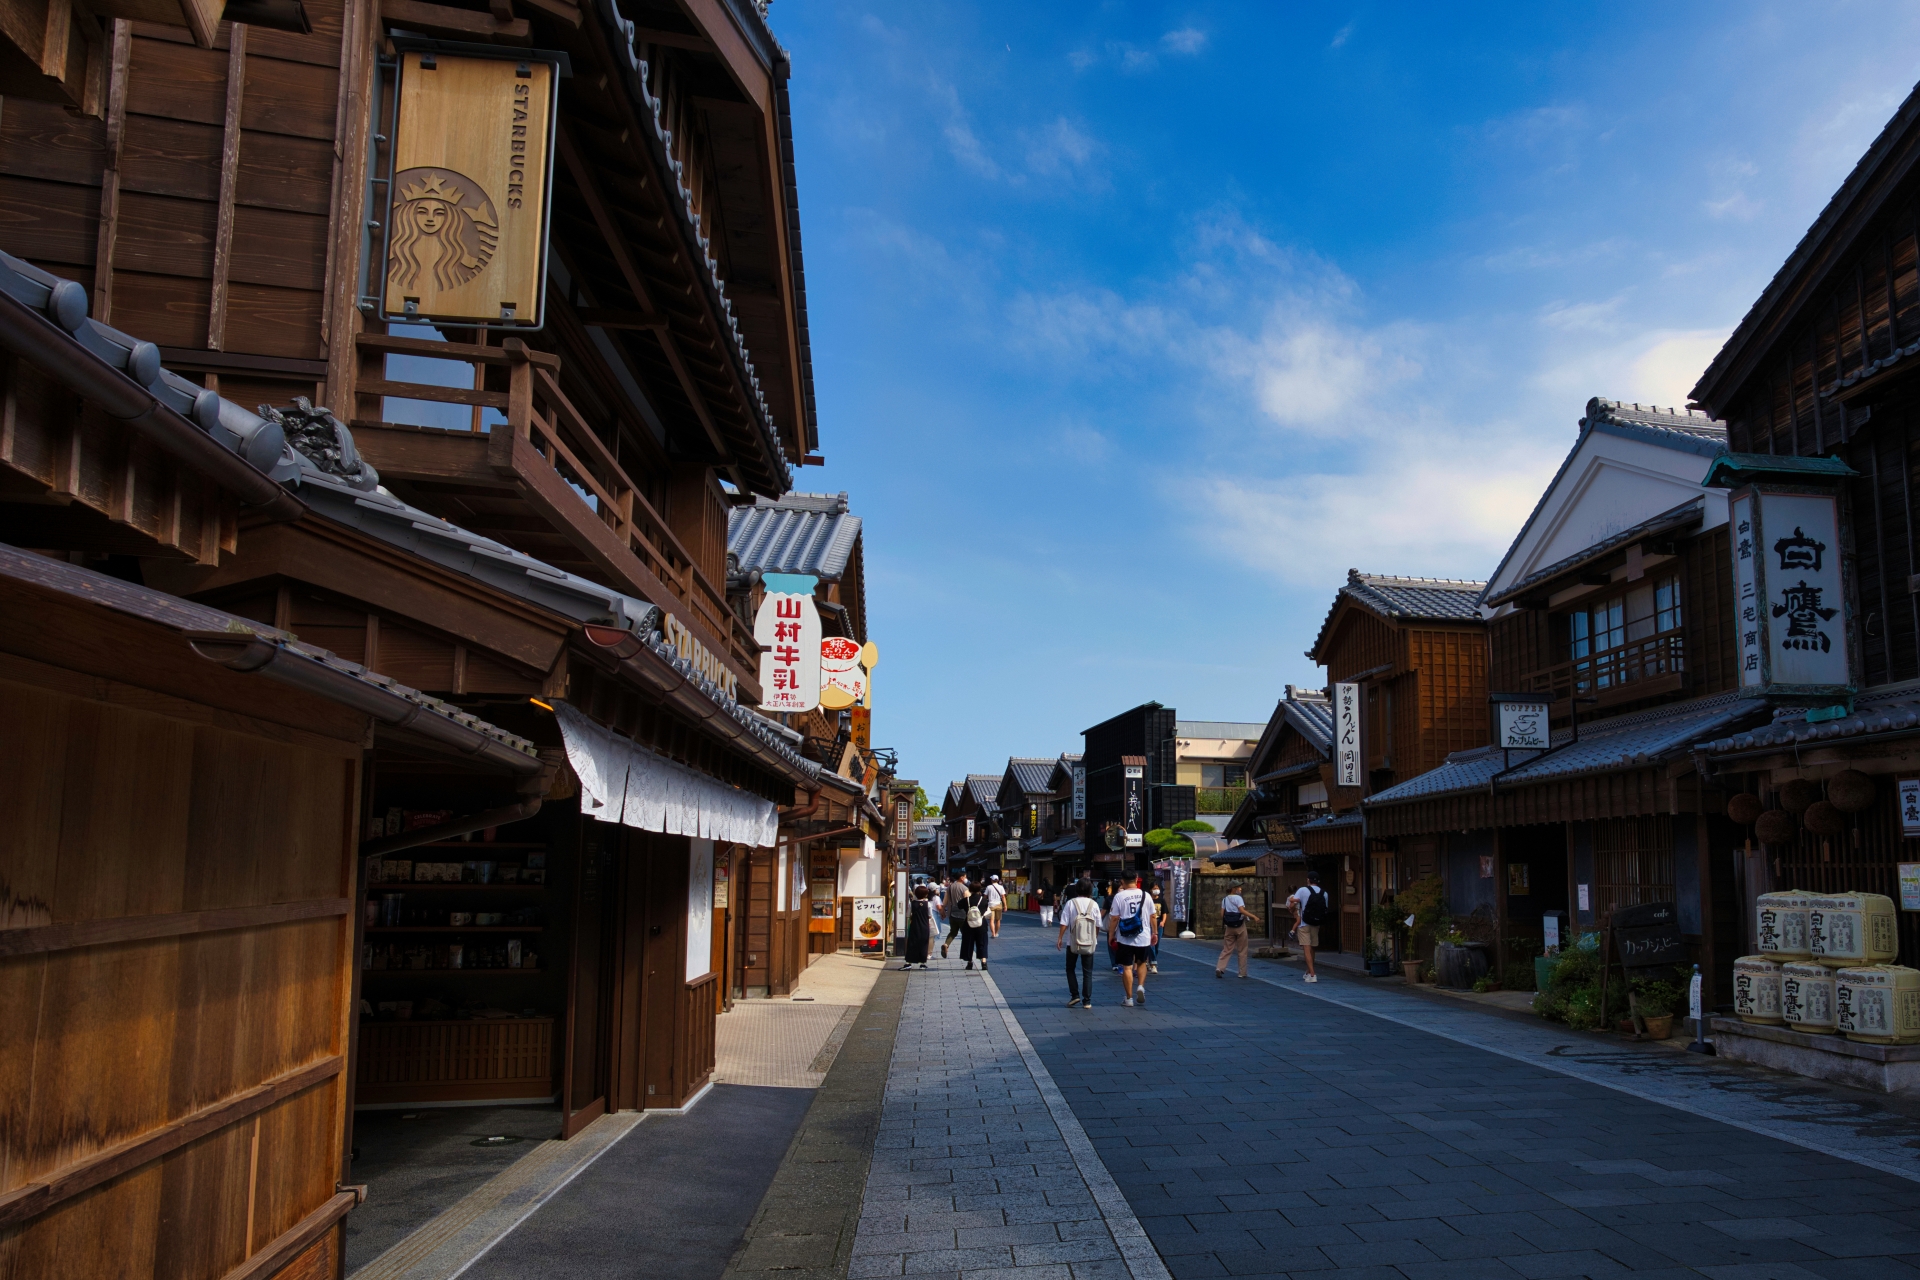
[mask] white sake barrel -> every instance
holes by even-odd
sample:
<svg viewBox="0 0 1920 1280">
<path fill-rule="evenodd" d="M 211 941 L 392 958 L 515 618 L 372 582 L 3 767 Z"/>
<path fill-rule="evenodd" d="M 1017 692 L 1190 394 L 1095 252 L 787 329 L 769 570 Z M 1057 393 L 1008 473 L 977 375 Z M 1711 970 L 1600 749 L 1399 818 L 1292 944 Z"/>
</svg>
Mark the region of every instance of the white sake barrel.
<svg viewBox="0 0 1920 1280">
<path fill-rule="evenodd" d="M 1781 963 L 1766 956 L 1755 955 L 1738 958 L 1733 966 L 1734 1005 L 1736 1014 L 1745 1022 L 1769 1025 L 1783 1025 Z"/>
<path fill-rule="evenodd" d="M 1813 1034 L 1831 1034 L 1837 1030 L 1834 970 L 1811 960 L 1787 962 L 1781 966 L 1782 1014 L 1789 1028 Z"/>
<path fill-rule="evenodd" d="M 1920 1043 L 1920 970 L 1894 965 L 1877 964 L 1836 969 L 1835 974 L 1835 1001 L 1838 1029 L 1850 1040 L 1879 1044 Z"/>
<path fill-rule="evenodd" d="M 1808 904 L 1812 895 L 1797 890 L 1762 894 L 1756 900 L 1756 945 L 1758 953 L 1782 960 L 1811 956 L 1808 928 Z"/>
<path fill-rule="evenodd" d="M 1883 894 L 1855 893 L 1808 897 L 1808 936 L 1812 958 L 1835 967 L 1853 967 L 1886 963 L 1898 958 L 1897 915 L 1892 900 Z"/>
</svg>

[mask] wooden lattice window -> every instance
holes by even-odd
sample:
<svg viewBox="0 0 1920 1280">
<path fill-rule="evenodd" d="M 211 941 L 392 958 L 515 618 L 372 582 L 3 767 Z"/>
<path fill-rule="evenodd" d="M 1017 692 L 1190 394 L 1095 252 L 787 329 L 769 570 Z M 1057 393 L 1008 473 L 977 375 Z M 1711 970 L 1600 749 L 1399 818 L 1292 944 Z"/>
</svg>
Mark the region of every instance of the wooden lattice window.
<svg viewBox="0 0 1920 1280">
<path fill-rule="evenodd" d="M 1675 899 L 1674 847 L 1671 821 L 1662 815 L 1597 820 L 1593 825 L 1594 901 L 1592 905 L 1597 919 L 1602 919 L 1614 908 Z"/>
</svg>

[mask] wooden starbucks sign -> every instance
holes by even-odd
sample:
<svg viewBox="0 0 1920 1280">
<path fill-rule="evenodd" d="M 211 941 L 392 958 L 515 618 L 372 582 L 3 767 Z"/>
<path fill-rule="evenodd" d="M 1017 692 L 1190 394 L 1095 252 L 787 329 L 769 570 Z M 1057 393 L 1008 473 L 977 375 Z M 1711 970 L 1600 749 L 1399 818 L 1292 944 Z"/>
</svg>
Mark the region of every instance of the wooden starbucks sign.
<svg viewBox="0 0 1920 1280">
<path fill-rule="evenodd" d="M 380 318 L 532 329 L 542 326 L 558 63 L 525 50 L 504 51 L 500 57 L 406 48 L 399 55 L 392 101 L 392 138 L 388 175 L 374 187 L 385 195 L 384 269 L 379 287 Z"/>
</svg>

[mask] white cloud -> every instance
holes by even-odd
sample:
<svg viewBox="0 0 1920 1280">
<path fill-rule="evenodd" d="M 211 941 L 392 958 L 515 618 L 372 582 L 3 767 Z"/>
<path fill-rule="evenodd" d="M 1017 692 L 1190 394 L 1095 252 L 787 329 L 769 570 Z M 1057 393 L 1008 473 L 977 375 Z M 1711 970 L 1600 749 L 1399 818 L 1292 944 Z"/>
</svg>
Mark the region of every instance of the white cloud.
<svg viewBox="0 0 1920 1280">
<path fill-rule="evenodd" d="M 1026 151 L 1026 166 L 1029 172 L 1038 176 L 1060 176 L 1087 165 L 1101 149 L 1099 142 L 1063 116 L 1036 132 L 1025 135 Z"/>
<path fill-rule="evenodd" d="M 1190 26 L 1166 32 L 1160 39 L 1161 46 L 1169 52 L 1181 55 L 1196 55 L 1204 50 L 1208 42 L 1208 33 Z"/>
<path fill-rule="evenodd" d="M 1375 465 L 1352 473 L 1310 473 L 1258 478 L 1217 476 L 1179 486 L 1189 505 L 1190 525 L 1216 551 L 1232 556 L 1255 571 L 1292 586 L 1329 589 L 1344 568 L 1420 576 L 1479 578 L 1492 570 L 1562 456 L 1550 449 L 1489 450 L 1469 437 L 1411 435 Z"/>
<path fill-rule="evenodd" d="M 1355 29 L 1355 22 L 1349 22 L 1338 30 L 1330 41 L 1329 48 L 1338 49 L 1344 46 L 1350 39 Z"/>
<path fill-rule="evenodd" d="M 929 77 L 928 91 L 945 117 L 942 133 L 952 154 L 963 166 L 991 179 L 1000 176 L 1000 167 L 988 154 L 972 127 L 969 116 L 954 85 L 937 77 Z"/>
</svg>

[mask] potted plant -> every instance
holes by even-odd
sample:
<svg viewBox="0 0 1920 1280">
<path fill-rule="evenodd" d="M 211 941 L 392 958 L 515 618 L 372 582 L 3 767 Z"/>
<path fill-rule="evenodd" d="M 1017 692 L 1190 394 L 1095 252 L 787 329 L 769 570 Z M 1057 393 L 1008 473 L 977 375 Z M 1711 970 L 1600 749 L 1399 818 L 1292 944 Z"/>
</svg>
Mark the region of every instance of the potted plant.
<svg viewBox="0 0 1920 1280">
<path fill-rule="evenodd" d="M 1406 937 L 1406 945 L 1401 953 L 1408 984 L 1421 981 L 1422 962 L 1417 959 L 1422 936 L 1431 938 L 1445 926 L 1444 889 L 1438 876 L 1426 876 L 1403 889 L 1397 895 L 1393 906 Z"/>
<path fill-rule="evenodd" d="M 1684 997 L 1682 990 L 1673 982 L 1663 979 L 1641 979 L 1635 981 L 1631 993 L 1631 1007 L 1640 1015 L 1646 1026 L 1647 1037 L 1662 1041 L 1671 1035 L 1674 1015 Z"/>
</svg>

